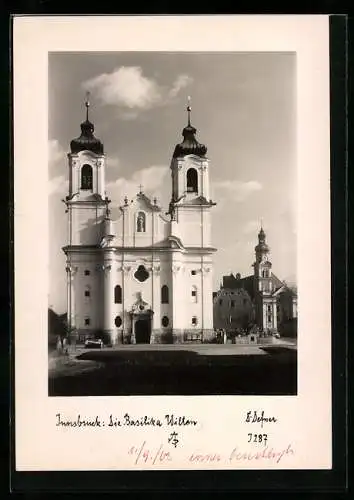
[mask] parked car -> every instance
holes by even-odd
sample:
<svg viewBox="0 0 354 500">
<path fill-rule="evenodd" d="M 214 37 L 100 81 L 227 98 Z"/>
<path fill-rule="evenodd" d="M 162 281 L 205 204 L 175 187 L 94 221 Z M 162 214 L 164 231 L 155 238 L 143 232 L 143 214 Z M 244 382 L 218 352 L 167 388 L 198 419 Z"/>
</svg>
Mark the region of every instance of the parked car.
<svg viewBox="0 0 354 500">
<path fill-rule="evenodd" d="M 85 348 L 102 348 L 104 344 L 103 343 L 102 339 L 87 339 L 84 344 Z"/>
</svg>

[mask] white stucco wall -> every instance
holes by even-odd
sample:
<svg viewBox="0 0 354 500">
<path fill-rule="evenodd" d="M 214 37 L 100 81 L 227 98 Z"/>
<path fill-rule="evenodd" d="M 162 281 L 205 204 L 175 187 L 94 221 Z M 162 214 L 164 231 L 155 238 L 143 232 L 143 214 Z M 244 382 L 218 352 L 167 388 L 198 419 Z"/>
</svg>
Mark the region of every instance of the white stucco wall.
<svg viewBox="0 0 354 500">
<path fill-rule="evenodd" d="M 153 311 L 153 330 L 176 330 L 213 330 L 212 284 L 213 268 L 212 257 L 206 247 L 211 247 L 211 207 L 198 205 L 197 198 L 203 195 L 209 201 L 209 161 L 191 156 L 172 161 L 173 190 L 176 196 L 185 195 L 182 205 L 177 207 L 177 221 L 170 221 L 163 210 L 141 193 L 132 199 L 123 202 L 120 207 L 110 207 L 113 219 L 111 225 L 114 235 L 104 248 L 99 247 L 103 234 L 103 221 L 106 214 L 105 193 L 105 157 L 86 151 L 69 155 L 69 199 L 67 203 L 68 213 L 68 245 L 76 247 L 68 250 L 68 265 L 73 271 L 68 272 L 68 303 L 73 324 L 80 330 L 128 331 L 131 327 L 130 311 L 139 296 Z M 198 193 L 187 193 L 186 173 L 191 166 L 198 172 Z M 92 168 L 92 190 L 81 190 L 81 167 L 88 163 Z M 139 281 L 134 275 L 140 265 L 144 266 L 150 275 L 145 281 Z M 161 288 L 165 284 L 169 291 L 169 304 L 161 304 Z M 122 289 L 122 304 L 115 304 L 114 289 L 118 284 Z M 138 231 L 137 217 L 141 211 L 145 216 L 145 231 Z M 170 320 L 167 327 L 161 326 L 164 315 Z M 121 316 L 122 324 L 119 328 L 114 322 L 117 316 Z M 83 246 L 96 246 L 88 252 Z M 176 236 L 178 241 L 170 241 L 169 236 Z M 85 290 L 90 291 L 90 297 L 85 297 Z M 91 271 L 87 277 L 84 273 L 85 269 Z M 85 318 L 90 320 L 89 326 L 85 324 Z M 192 290 L 196 290 L 196 297 L 192 295 Z M 196 318 L 196 325 L 191 319 Z M 81 245 L 82 251 L 76 248 Z"/>
</svg>

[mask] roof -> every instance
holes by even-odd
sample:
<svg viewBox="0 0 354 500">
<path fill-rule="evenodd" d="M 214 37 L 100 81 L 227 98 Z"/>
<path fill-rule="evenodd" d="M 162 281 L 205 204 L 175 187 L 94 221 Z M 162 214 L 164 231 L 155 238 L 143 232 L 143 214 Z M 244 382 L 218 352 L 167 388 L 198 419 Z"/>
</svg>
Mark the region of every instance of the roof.
<svg viewBox="0 0 354 500">
<path fill-rule="evenodd" d="M 155 198 L 152 200 L 145 194 L 141 191 L 140 190 L 133 198 L 129 200 L 126 196 L 124 200 L 124 206 L 123 204 L 120 208 L 126 207 L 131 205 L 137 202 L 142 202 L 142 204 L 144 204 L 146 208 L 151 210 L 161 212 L 162 209 L 160 205 L 157 204 L 157 199 Z"/>
<path fill-rule="evenodd" d="M 81 124 L 81 135 L 70 142 L 71 153 L 78 153 L 85 150 L 91 151 L 96 154 L 100 154 L 100 155 L 104 153 L 103 143 L 98 139 L 94 135 L 94 124 L 87 120 Z"/>
<path fill-rule="evenodd" d="M 242 288 L 247 291 L 251 298 L 254 299 L 255 294 L 254 279 L 254 275 L 250 275 L 242 278 L 237 273 L 236 277 L 235 275 L 231 273 L 227 276 L 223 276 L 222 284 L 222 288 L 233 289 L 237 289 Z M 272 288 L 274 294 L 276 292 L 285 285 L 273 272 L 271 275 Z"/>
<path fill-rule="evenodd" d="M 196 132 L 195 128 L 189 124 L 183 130 L 182 134 L 183 136 L 183 141 L 179 144 L 176 145 L 173 155 L 174 158 L 179 157 L 183 157 L 187 155 L 192 154 L 196 155 L 200 157 L 204 157 L 207 152 L 207 148 L 205 145 L 198 142 L 195 136 Z"/>
<path fill-rule="evenodd" d="M 219 299 L 217 298 L 228 296 L 235 299 L 236 297 L 246 298 L 249 300 L 251 299 L 250 295 L 246 289 L 242 287 L 243 288 L 232 289 L 226 288 L 222 288 L 216 292 L 213 293 L 213 298 L 215 299 Z"/>
<path fill-rule="evenodd" d="M 254 293 L 254 276 L 252 275 L 242 278 L 237 275 L 236 276 L 231 273 L 231 274 L 227 276 L 223 276 L 222 288 L 233 289 L 245 289 L 253 299 Z"/>
</svg>

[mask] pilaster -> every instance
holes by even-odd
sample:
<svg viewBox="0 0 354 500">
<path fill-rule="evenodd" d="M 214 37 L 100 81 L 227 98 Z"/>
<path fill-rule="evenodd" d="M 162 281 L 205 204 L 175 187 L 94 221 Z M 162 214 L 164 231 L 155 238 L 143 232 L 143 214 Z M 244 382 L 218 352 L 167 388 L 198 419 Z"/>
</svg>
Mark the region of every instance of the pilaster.
<svg viewBox="0 0 354 500">
<path fill-rule="evenodd" d="M 173 301 L 172 306 L 172 321 L 173 335 L 178 335 L 179 337 L 179 332 L 184 329 L 187 321 L 186 314 L 188 314 L 185 301 L 187 296 L 184 283 L 182 271 L 182 262 L 173 260 L 172 263 L 172 297 L 171 297 Z M 187 293 L 189 293 L 188 289 Z"/>
<path fill-rule="evenodd" d="M 70 327 L 76 327 L 75 314 L 75 299 L 74 278 L 78 269 L 77 267 L 69 264 L 66 268 L 67 276 L 67 322 Z"/>
<path fill-rule="evenodd" d="M 264 328 L 266 327 L 267 323 L 267 304 L 262 301 L 262 322 L 261 327 Z"/>
<path fill-rule="evenodd" d="M 131 317 L 128 311 L 128 296 L 129 298 L 131 293 L 130 286 L 130 275 L 132 267 L 129 263 L 123 263 L 122 268 L 122 317 L 123 321 L 122 330 L 122 339 L 123 343 L 131 343 L 132 327 L 132 322 Z"/>
<path fill-rule="evenodd" d="M 113 251 L 110 250 L 105 252 L 104 258 L 104 262 L 102 268 L 104 275 L 103 279 L 104 283 L 104 332 L 108 339 L 109 338 L 112 344 L 117 343 L 118 332 L 114 324 L 114 288 L 112 266 L 113 268 Z"/>
<path fill-rule="evenodd" d="M 277 307 L 276 302 L 273 302 L 272 307 L 273 305 L 272 311 L 273 309 L 273 327 L 276 331 L 277 329 Z"/>
<path fill-rule="evenodd" d="M 152 329 L 152 334 L 155 338 L 155 332 L 161 329 L 161 282 L 160 277 L 161 271 L 161 267 L 159 263 L 154 263 L 151 267 L 152 292 L 152 301 L 151 305 L 153 312 L 154 310 Z M 171 290 L 169 290 L 170 301 L 171 299 Z"/>
</svg>

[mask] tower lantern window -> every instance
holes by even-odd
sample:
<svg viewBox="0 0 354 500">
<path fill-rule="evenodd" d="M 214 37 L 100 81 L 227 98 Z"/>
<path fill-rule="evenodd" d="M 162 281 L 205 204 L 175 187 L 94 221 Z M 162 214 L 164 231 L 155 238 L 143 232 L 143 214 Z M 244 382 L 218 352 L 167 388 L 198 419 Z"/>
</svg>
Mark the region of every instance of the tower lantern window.
<svg viewBox="0 0 354 500">
<path fill-rule="evenodd" d="M 93 179 L 92 168 L 90 165 L 86 164 L 82 166 L 81 175 L 81 189 L 86 190 L 91 190 L 93 187 Z"/>
<path fill-rule="evenodd" d="M 197 192 L 198 190 L 198 174 L 196 170 L 197 169 L 191 168 L 187 170 L 187 192 Z"/>
</svg>

